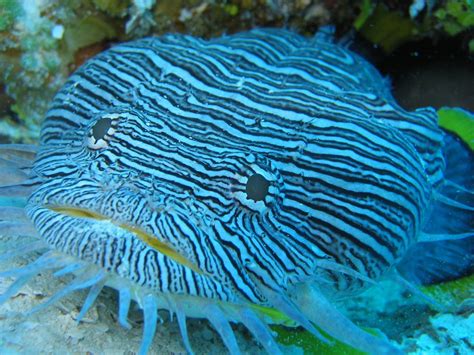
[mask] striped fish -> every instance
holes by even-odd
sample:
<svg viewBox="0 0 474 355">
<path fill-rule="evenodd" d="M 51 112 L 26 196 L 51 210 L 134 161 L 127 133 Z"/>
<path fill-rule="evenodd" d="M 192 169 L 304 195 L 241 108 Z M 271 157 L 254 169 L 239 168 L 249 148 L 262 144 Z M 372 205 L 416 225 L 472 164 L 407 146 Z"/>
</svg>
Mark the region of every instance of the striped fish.
<svg viewBox="0 0 474 355">
<path fill-rule="evenodd" d="M 399 353 L 397 346 L 363 332 L 338 310 L 334 302 L 370 286 L 393 269 L 417 241 L 427 241 L 431 237 L 422 231 L 436 200 L 472 213 L 472 208 L 441 194 L 447 183 L 444 178 L 443 133 L 437 124 L 435 111 L 429 107 L 407 113 L 392 98 L 386 80 L 364 59 L 332 41 L 330 31 L 324 30 L 309 39 L 283 29 L 258 29 L 210 40 L 175 34 L 120 44 L 96 56 L 74 73 L 55 97 L 43 123 L 39 151 L 27 146 L 4 146 L 2 157 L 17 173 L 19 181 L 28 169 L 27 180 L 1 188 L 0 194 L 27 197 L 26 217 L 18 207 L 2 208 L 4 234 L 22 234 L 34 238 L 10 256 L 42 249 L 45 253 L 25 268 L 5 271 L 0 276 L 17 276 L 17 280 L 0 299 L 5 301 L 36 273 L 51 268 L 61 275 L 73 272 L 76 280 L 50 299 L 45 306 L 76 289 L 91 289 L 78 318 L 82 318 L 105 285 L 119 290 L 119 322 L 128 328 L 127 315 L 131 300 L 137 301 L 144 313 L 144 335 L 140 353 L 147 353 L 156 327 L 158 308 L 176 312 L 185 347 L 192 354 L 186 328 L 186 317 L 208 318 L 232 354 L 240 351 L 229 322 L 242 322 L 270 353 L 281 352 L 266 324 L 273 321 L 264 310 L 274 308 L 322 339 L 318 328 L 352 346 L 371 353 Z M 455 238 L 445 234 L 437 239 Z"/>
</svg>

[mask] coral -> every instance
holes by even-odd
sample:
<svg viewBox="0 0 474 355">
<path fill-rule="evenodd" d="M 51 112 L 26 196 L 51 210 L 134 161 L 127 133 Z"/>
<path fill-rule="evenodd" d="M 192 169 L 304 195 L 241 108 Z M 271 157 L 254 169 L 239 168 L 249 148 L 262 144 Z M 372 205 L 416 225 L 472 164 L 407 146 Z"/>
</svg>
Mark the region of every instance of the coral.
<svg viewBox="0 0 474 355">
<path fill-rule="evenodd" d="M 2 82 L 5 86 L 7 94 L 16 101 L 11 107 L 22 119 L 26 119 L 26 126 L 37 132 L 38 112 L 45 112 L 48 100 L 62 82 L 61 67 L 61 60 L 57 52 L 57 40 L 51 36 L 51 31 L 55 23 L 47 18 L 41 18 L 40 11 L 45 2 L 39 1 L 28 1 L 7 1 L 8 6 L 3 7 L 1 11 L 11 14 L 8 21 L 10 32 L 1 32 L 1 50 L 0 59 Z"/>
<path fill-rule="evenodd" d="M 466 0 L 448 0 L 446 6 L 437 10 L 434 15 L 435 17 L 443 27 L 444 31 L 450 35 L 454 36 L 463 31 L 470 28 L 474 28 L 474 2 Z"/>
<path fill-rule="evenodd" d="M 13 0 L 0 0 L 0 31 L 4 31 L 10 29 L 14 22 L 15 18 L 19 16 L 21 12 L 21 8 L 17 2 Z"/>
<path fill-rule="evenodd" d="M 430 326 L 418 333 L 416 338 L 408 338 L 404 340 L 404 348 L 409 349 L 411 354 L 467 354 L 471 353 L 474 346 L 472 339 L 472 335 L 474 332 L 474 315 L 472 312 L 466 315 L 460 314 L 440 314 L 430 318 Z M 449 333 L 446 329 L 450 329 Z"/>
<path fill-rule="evenodd" d="M 131 33 L 138 37 L 144 35 L 150 31 L 150 30 L 155 24 L 151 10 L 155 4 L 155 0 L 134 0 L 132 5 L 129 11 L 130 14 L 130 18 L 125 25 L 125 31 L 128 35 Z"/>
<path fill-rule="evenodd" d="M 467 0 L 450 0 L 442 2 L 436 1 L 414 0 L 410 3 L 406 2 L 361 0 L 359 6 L 359 14 L 354 22 L 354 26 L 366 39 L 382 48 L 385 52 L 390 53 L 405 42 L 418 40 L 425 37 L 454 36 L 463 33 L 469 38 L 467 48 L 470 52 L 474 52 L 474 40 L 470 32 L 474 27 L 474 2 Z"/>
<path fill-rule="evenodd" d="M 70 73 L 75 54 L 79 49 L 100 41 L 114 37 L 116 33 L 114 28 L 105 17 L 92 13 L 88 16 L 76 16 L 77 12 L 92 9 L 76 1 L 71 1 L 68 8 L 62 8 L 55 1 L 41 0 L 12 0 L 1 3 L 0 12 L 8 15 L 2 23 L 3 30 L 0 34 L 0 66 L 2 67 L 0 81 L 3 85 L 7 94 L 15 102 L 11 105 L 11 109 L 21 120 L 23 129 L 21 135 L 13 129 L 11 120 L 2 120 L 2 134 L 14 141 L 32 141 L 36 139 L 39 133 L 39 124 L 54 93 L 58 90 Z"/>
</svg>

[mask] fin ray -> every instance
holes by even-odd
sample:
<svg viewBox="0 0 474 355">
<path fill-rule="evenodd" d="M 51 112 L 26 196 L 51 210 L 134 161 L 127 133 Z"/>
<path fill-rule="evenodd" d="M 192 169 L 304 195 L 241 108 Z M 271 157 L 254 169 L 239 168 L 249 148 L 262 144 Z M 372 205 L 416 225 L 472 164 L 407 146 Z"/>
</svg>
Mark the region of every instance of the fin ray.
<svg viewBox="0 0 474 355">
<path fill-rule="evenodd" d="M 205 306 L 206 310 L 207 317 L 210 322 L 219 334 L 222 340 L 231 354 L 235 355 L 240 353 L 240 352 L 235 335 L 225 315 L 216 303 L 210 303 Z"/>
<path fill-rule="evenodd" d="M 89 272 L 85 272 L 80 276 L 79 276 L 70 283 L 50 297 L 47 301 L 39 304 L 31 309 L 28 313 L 28 315 L 38 312 L 51 305 L 73 292 L 81 289 L 88 288 L 92 286 L 101 280 L 104 276 L 104 273 L 101 269 L 99 272 L 95 272 L 91 277 Z"/>
<path fill-rule="evenodd" d="M 250 331 L 253 335 L 264 347 L 268 354 L 277 355 L 282 354 L 282 353 L 271 332 L 267 326 L 258 316 L 255 312 L 248 308 L 242 308 L 238 313 L 239 319 Z"/>
<path fill-rule="evenodd" d="M 387 340 L 375 337 L 359 328 L 348 318 L 340 312 L 311 284 L 310 283 L 300 284 L 295 293 L 296 303 L 309 318 L 311 321 L 333 337 L 357 349 L 371 353 L 378 354 L 402 354 L 402 352 L 390 344 Z"/>
<path fill-rule="evenodd" d="M 84 302 L 80 312 L 76 318 L 76 322 L 81 322 L 85 315 L 94 303 L 101 292 L 105 284 L 106 280 L 105 274 L 103 275 L 105 276 L 91 287 L 85 301 Z"/>
<path fill-rule="evenodd" d="M 154 295 L 148 294 L 143 299 L 143 311 L 144 317 L 143 336 L 141 345 L 139 351 L 139 355 L 146 355 L 151 345 L 156 331 L 158 318 L 158 311 L 157 300 Z"/>
<path fill-rule="evenodd" d="M 129 323 L 127 319 L 131 302 L 131 293 L 129 287 L 124 287 L 126 288 L 120 288 L 119 293 L 119 312 L 118 316 L 119 324 L 126 329 L 131 329 L 131 325 Z"/>
</svg>

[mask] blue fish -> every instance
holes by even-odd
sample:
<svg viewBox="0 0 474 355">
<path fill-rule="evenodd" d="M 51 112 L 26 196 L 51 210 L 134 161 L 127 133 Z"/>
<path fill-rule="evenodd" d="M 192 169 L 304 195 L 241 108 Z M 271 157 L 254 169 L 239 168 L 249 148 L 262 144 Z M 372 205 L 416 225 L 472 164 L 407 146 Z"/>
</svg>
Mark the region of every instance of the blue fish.
<svg viewBox="0 0 474 355">
<path fill-rule="evenodd" d="M 6 201 L 0 213 L 2 235 L 25 235 L 23 244 L 12 247 L 2 258 L 40 251 L 42 255 L 25 267 L 1 272 L 1 277 L 17 277 L 11 287 L 0 297 L 2 303 L 39 272 L 53 269 L 56 275 L 75 274 L 74 280 L 37 309 L 47 306 L 75 290 L 90 289 L 78 319 L 82 318 L 106 285 L 119 291 L 119 323 L 128 328 L 127 315 L 132 299 L 144 310 L 144 333 L 140 353 L 147 353 L 155 332 L 159 308 L 176 313 L 185 348 L 192 353 L 186 326 L 186 318 L 207 318 L 232 354 L 240 352 L 230 322 L 242 322 L 269 353 L 281 353 L 267 324 L 278 321 L 268 312 L 273 308 L 325 341 L 319 329 L 355 348 L 374 354 L 396 354 L 402 351 L 388 340 L 365 333 L 337 309 L 337 302 L 367 288 L 398 268 L 410 283 L 428 281 L 410 270 L 417 265 L 415 249 L 422 243 L 460 243 L 472 237 L 472 186 L 464 186 L 447 172 L 443 150 L 445 135 L 438 126 L 436 110 L 424 107 L 408 113 L 393 98 L 386 80 L 364 59 L 334 41 L 327 28 L 309 39 L 283 29 L 257 29 L 207 41 L 177 33 L 120 44 L 94 57 L 73 74 L 53 99 L 43 123 L 39 147 L 16 145 L 0 147 L 1 162 L 8 170 L 0 175 L 0 195 L 18 201 L 27 200 L 24 209 Z M 451 213 L 450 218 L 428 223 L 445 211 Z M 460 220 L 454 231 L 448 228 L 452 219 Z"/>
</svg>

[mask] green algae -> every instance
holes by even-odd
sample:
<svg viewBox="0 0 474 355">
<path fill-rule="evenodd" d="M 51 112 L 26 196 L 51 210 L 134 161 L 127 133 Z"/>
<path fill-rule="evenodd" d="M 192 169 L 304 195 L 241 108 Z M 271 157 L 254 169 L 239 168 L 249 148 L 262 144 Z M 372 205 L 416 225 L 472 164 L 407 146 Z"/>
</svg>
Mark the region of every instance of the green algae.
<svg viewBox="0 0 474 355">
<path fill-rule="evenodd" d="M 283 313 L 273 308 L 269 307 L 262 306 L 255 304 L 250 304 L 250 308 L 251 307 L 271 323 L 279 325 L 283 325 L 289 327 L 295 327 L 299 324 L 293 320 Z"/>
<path fill-rule="evenodd" d="M 441 304 L 447 306 L 456 308 L 469 300 L 474 300 L 474 275 L 470 275 L 462 278 L 444 283 L 422 287 L 421 291 L 431 297 Z"/>
<path fill-rule="evenodd" d="M 366 3 L 363 7 L 363 16 L 356 21 L 356 25 L 364 37 L 373 43 L 381 47 L 385 52 L 390 53 L 402 44 L 412 39 L 419 33 L 416 25 L 411 19 L 406 17 L 399 11 L 390 11 L 387 7 L 382 4 L 376 6 L 374 10 L 369 14 L 370 9 L 369 4 Z"/>
<path fill-rule="evenodd" d="M 251 307 L 265 319 L 271 323 L 270 328 L 276 335 L 277 342 L 281 345 L 289 347 L 296 347 L 302 350 L 305 355 L 338 355 L 342 354 L 347 355 L 360 355 L 365 353 L 354 348 L 334 338 L 319 328 L 317 329 L 328 341 L 324 342 L 308 331 L 298 326 L 296 322 L 283 313 L 273 308 L 256 305 L 252 304 Z M 365 331 L 377 337 L 384 337 L 383 333 L 376 329 L 363 327 Z"/>
<path fill-rule="evenodd" d="M 360 12 L 354 22 L 354 27 L 356 30 L 360 30 L 367 21 L 371 15 L 372 15 L 375 8 L 375 4 L 370 0 L 362 0 L 360 6 Z"/>
<path fill-rule="evenodd" d="M 64 47 L 64 52 L 72 61 L 73 54 L 77 52 L 80 49 L 97 43 L 105 40 L 109 40 L 117 37 L 117 32 L 114 26 L 103 16 L 96 15 L 98 16 L 90 16 L 78 20 L 65 30 L 62 44 Z"/>
<path fill-rule="evenodd" d="M 239 7 L 235 4 L 226 4 L 228 5 L 224 5 L 224 11 L 230 15 L 231 16 L 237 16 L 239 13 Z"/>
<path fill-rule="evenodd" d="M 125 15 L 127 10 L 131 4 L 131 0 L 93 0 L 94 5 L 100 10 L 105 12 L 110 15 L 115 17 L 117 16 L 121 17 Z"/>
<path fill-rule="evenodd" d="M 461 108 L 454 108 L 444 107 L 438 110 L 438 124 L 443 128 L 453 133 L 454 133 L 462 139 L 462 141 L 468 145 L 473 152 L 474 150 L 474 114 L 467 111 Z"/>
<path fill-rule="evenodd" d="M 275 325 L 270 328 L 277 334 L 276 339 L 279 344 L 290 347 L 297 347 L 303 350 L 305 355 L 361 355 L 366 353 L 358 350 L 357 350 L 331 337 L 327 334 L 320 330 L 319 331 L 328 339 L 328 343 L 325 343 L 309 332 L 302 329 L 294 329 Z"/>
<path fill-rule="evenodd" d="M 434 14 L 435 17 L 443 27 L 445 32 L 452 36 L 459 34 L 461 32 L 474 27 L 474 4 L 465 0 L 448 0 L 444 8 L 438 9 Z"/>
<path fill-rule="evenodd" d="M 359 14 L 353 23 L 354 28 L 360 32 L 367 40 L 379 46 L 387 53 L 392 52 L 404 43 L 415 41 L 428 37 L 435 38 L 440 35 L 454 36 L 463 33 L 469 38 L 467 48 L 470 53 L 474 52 L 474 41 L 469 33 L 474 27 L 474 2 L 467 0 L 451 0 L 436 3 L 436 8 L 432 9 L 428 2 L 424 4 L 421 14 L 410 15 L 410 11 L 402 10 L 402 7 L 388 8 L 389 1 L 379 2 L 369 0 L 359 0 Z"/>
</svg>

